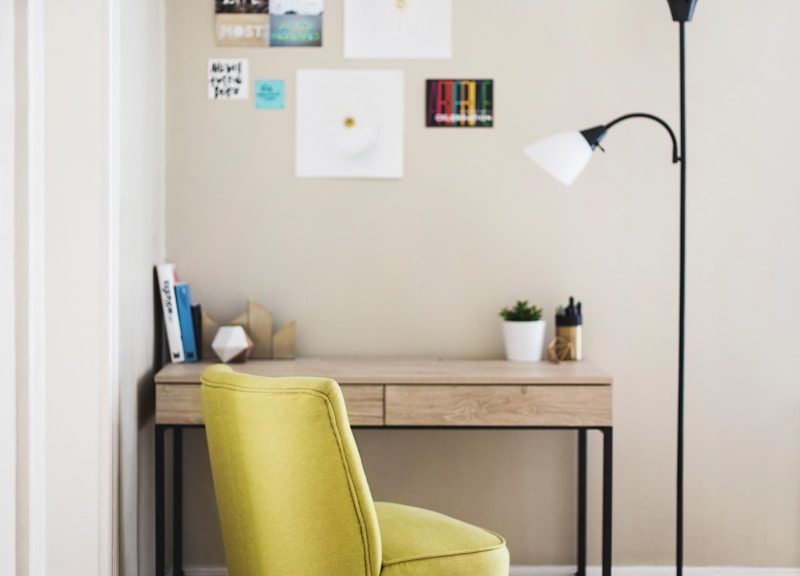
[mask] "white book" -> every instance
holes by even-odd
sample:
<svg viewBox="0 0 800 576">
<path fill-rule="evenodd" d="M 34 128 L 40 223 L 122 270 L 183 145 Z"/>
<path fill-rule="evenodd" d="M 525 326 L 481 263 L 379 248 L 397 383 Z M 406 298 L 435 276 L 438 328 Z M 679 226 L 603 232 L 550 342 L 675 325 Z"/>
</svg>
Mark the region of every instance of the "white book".
<svg viewBox="0 0 800 576">
<path fill-rule="evenodd" d="M 174 263 L 165 263 L 157 266 L 157 273 L 164 320 L 169 348 L 170 356 L 171 363 L 179 363 L 184 361 L 184 354 L 175 293 L 175 283 L 176 279 Z"/>
</svg>

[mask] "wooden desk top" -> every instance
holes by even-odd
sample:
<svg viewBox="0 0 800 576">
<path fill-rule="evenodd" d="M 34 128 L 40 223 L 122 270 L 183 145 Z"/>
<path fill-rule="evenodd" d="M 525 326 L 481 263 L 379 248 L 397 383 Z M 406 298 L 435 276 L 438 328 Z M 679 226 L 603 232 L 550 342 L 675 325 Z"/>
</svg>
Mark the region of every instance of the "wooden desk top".
<svg viewBox="0 0 800 576">
<path fill-rule="evenodd" d="M 612 425 L 612 378 L 589 362 L 567 362 L 557 365 L 546 363 L 518 363 L 496 360 L 461 360 L 426 358 L 338 358 L 332 357 L 289 360 L 255 360 L 232 366 L 236 371 L 263 376 L 316 376 L 335 379 L 340 384 L 352 426 L 459 427 L 595 427 Z M 201 402 L 200 379 L 202 373 L 211 363 L 167 364 L 156 376 L 156 423 L 162 425 L 202 425 L 204 421 Z"/>
<path fill-rule="evenodd" d="M 468 360 L 433 358 L 382 358 L 331 357 L 327 358 L 300 358 L 293 360 L 252 360 L 245 363 L 231 365 L 234 370 L 244 373 L 270 377 L 293 376 L 317 376 L 335 379 L 340 385 L 370 384 L 375 385 L 479 385 L 612 386 L 612 377 L 589 362 L 566 362 L 556 365 L 548 362 L 530 363 L 512 362 L 501 360 Z M 214 363 L 208 362 L 185 364 L 171 364 L 164 367 L 155 377 L 156 384 L 198 384 L 203 371 Z"/>
</svg>

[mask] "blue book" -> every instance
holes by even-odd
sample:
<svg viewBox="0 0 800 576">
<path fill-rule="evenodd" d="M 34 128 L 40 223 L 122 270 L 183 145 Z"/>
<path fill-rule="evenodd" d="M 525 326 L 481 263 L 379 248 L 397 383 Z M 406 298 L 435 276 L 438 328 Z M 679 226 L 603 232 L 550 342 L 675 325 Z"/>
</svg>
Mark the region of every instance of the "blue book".
<svg viewBox="0 0 800 576">
<path fill-rule="evenodd" d="M 176 301 L 181 334 L 181 338 L 184 350 L 184 356 L 185 362 L 198 362 L 198 355 L 192 317 L 190 289 L 189 284 L 182 282 L 177 282 L 175 286 Z"/>
</svg>

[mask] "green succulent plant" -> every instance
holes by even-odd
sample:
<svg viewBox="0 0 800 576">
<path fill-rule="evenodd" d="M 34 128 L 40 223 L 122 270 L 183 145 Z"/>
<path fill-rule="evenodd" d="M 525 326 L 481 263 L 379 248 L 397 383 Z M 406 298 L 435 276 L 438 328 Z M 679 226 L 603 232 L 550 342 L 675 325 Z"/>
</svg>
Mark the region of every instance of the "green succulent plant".
<svg viewBox="0 0 800 576">
<path fill-rule="evenodd" d="M 542 309 L 530 304 L 527 300 L 520 300 L 512 307 L 506 307 L 500 312 L 500 316 L 506 321 L 517 322 L 528 322 L 541 320 L 542 314 Z"/>
</svg>

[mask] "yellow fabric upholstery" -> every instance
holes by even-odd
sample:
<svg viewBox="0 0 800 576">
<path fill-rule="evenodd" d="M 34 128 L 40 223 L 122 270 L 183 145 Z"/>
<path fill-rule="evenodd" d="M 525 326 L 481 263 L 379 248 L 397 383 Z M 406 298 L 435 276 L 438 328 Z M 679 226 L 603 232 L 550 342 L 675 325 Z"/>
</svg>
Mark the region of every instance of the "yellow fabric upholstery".
<svg viewBox="0 0 800 576">
<path fill-rule="evenodd" d="M 321 378 L 263 378 L 235 373 L 226 366 L 214 366 L 205 371 L 202 378 L 202 399 L 215 491 L 219 510 L 229 576 L 508 576 L 509 559 L 504 540 L 499 535 L 432 512 L 402 505 L 373 502 L 349 423 L 340 389 L 334 381 Z"/>
<path fill-rule="evenodd" d="M 396 504 L 377 502 L 376 506 L 382 537 L 383 556 L 381 576 L 509 576 L 509 554 L 503 538 L 497 534 L 428 510 Z"/>
<path fill-rule="evenodd" d="M 238 374 L 223 366 L 214 366 L 205 371 L 202 378 L 202 398 L 215 491 L 220 515 L 226 558 L 230 576 L 378 576 L 380 572 L 381 544 L 376 513 L 349 424 L 342 396 L 337 384 L 330 380 L 306 378 L 267 379 Z"/>
</svg>

